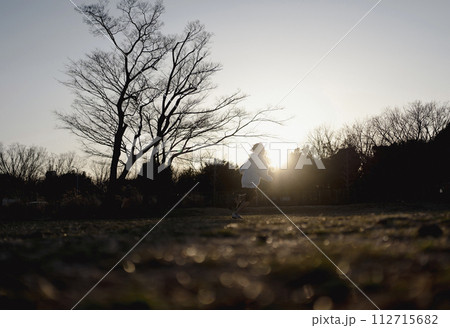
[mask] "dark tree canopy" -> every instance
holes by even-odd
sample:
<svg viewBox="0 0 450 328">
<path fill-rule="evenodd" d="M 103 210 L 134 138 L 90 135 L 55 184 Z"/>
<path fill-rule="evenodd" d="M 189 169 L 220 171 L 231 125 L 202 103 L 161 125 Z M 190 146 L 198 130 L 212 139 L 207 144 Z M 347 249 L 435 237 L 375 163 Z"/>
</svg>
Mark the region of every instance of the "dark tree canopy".
<svg viewBox="0 0 450 328">
<path fill-rule="evenodd" d="M 315 152 L 323 158 L 329 157 L 335 155 L 339 149 L 349 147 L 354 147 L 359 154 L 363 162 L 369 157 L 373 155 L 373 147 L 388 146 L 413 141 L 419 141 L 428 142 L 434 139 L 441 131 L 445 129 L 450 122 L 450 105 L 443 103 L 415 101 L 402 108 L 387 108 L 383 113 L 369 118 L 363 121 L 357 121 L 353 124 L 344 126 L 342 129 L 334 130 L 324 125 L 318 127 L 309 133 L 308 140 Z"/>
</svg>

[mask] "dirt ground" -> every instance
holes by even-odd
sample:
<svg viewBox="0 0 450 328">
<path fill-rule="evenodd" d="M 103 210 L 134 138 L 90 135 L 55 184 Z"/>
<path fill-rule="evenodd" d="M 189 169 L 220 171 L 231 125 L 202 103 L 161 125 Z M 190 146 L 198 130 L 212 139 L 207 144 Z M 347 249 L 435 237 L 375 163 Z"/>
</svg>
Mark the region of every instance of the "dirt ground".
<svg viewBox="0 0 450 328">
<path fill-rule="evenodd" d="M 375 309 L 374 305 L 306 239 L 294 225 L 274 208 L 250 208 L 242 220 L 231 219 L 227 210 L 209 208 L 205 209 L 178 209 L 169 215 L 88 295 L 77 305 L 76 309 Z M 450 209 L 443 206 L 425 205 L 390 204 L 385 205 L 311 206 L 282 208 L 290 219 L 347 275 L 380 309 L 450 309 Z M 0 222 L 0 309 L 71 309 L 160 218 L 141 218 L 132 220 L 59 221 L 55 220 Z"/>
</svg>

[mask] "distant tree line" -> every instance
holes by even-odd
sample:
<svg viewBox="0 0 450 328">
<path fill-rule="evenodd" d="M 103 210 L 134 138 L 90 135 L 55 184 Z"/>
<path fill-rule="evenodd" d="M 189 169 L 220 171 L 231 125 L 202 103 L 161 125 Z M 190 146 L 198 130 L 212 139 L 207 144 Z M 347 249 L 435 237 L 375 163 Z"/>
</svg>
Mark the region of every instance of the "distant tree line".
<svg viewBox="0 0 450 328">
<path fill-rule="evenodd" d="M 355 148 L 362 160 L 372 156 L 376 147 L 387 146 L 409 142 L 428 142 L 433 140 L 450 122 L 450 107 L 446 104 L 440 104 L 436 102 L 432 102 L 424 103 L 420 101 L 416 101 L 409 104 L 403 108 L 387 108 L 383 113 L 361 121 L 357 121 L 340 129 L 335 130 L 323 125 L 318 127 L 308 134 L 308 140 L 309 143 L 320 157 L 326 158 L 336 154 L 341 149 L 351 147 Z"/>
<path fill-rule="evenodd" d="M 323 161 L 326 170 L 318 170 L 314 165 L 297 171 L 292 168 L 292 163 L 296 162 L 300 154 L 298 149 L 290 155 L 288 170 L 277 172 L 280 187 L 268 186 L 273 194 L 283 202 L 302 204 L 309 203 L 335 203 L 365 201 L 412 201 L 449 199 L 450 175 L 448 170 L 450 154 L 450 106 L 433 102 L 424 103 L 417 101 L 402 108 L 388 108 L 383 113 L 335 130 L 325 126 L 318 127 L 309 134 L 308 141 L 313 150 Z"/>
<path fill-rule="evenodd" d="M 450 107 L 446 104 L 415 101 L 402 108 L 388 108 L 383 113 L 334 130 L 326 126 L 320 126 L 309 133 L 308 143 L 312 150 L 306 157 L 319 156 L 325 166 L 324 170 L 319 169 L 312 160 L 313 165 L 306 165 L 299 169 L 294 169 L 301 155 L 301 150 L 297 149 L 289 154 L 287 169 L 273 171 L 274 180 L 271 184 L 262 182 L 261 186 L 271 198 L 281 204 L 299 205 L 304 204 L 338 204 L 351 202 L 426 201 L 450 201 Z M 232 203 L 232 194 L 240 187 L 240 175 L 235 171 L 226 169 L 229 163 L 207 164 L 198 172 L 189 172 L 189 177 L 202 181 L 200 189 L 203 195 L 203 200 L 212 205 L 226 205 Z M 260 204 L 268 204 L 262 196 L 258 199 Z"/>
<path fill-rule="evenodd" d="M 306 165 L 300 170 L 294 168 L 301 155 L 301 149 L 296 149 L 289 154 L 287 169 L 271 171 L 275 180 L 271 183 L 262 183 L 261 188 L 279 204 L 337 204 L 349 202 L 394 201 L 450 201 L 450 185 L 450 108 L 447 104 L 425 103 L 416 101 L 403 108 L 388 109 L 381 114 L 334 130 L 323 125 L 313 130 L 308 137 L 312 152 L 304 155 L 308 157 L 319 155 L 326 169 L 320 170 L 314 165 Z M 85 216 L 120 215 L 129 216 L 154 214 L 172 204 L 196 183 L 200 182 L 197 188 L 184 202 L 184 206 L 209 206 L 232 207 L 235 193 L 240 189 L 240 174 L 237 166 L 221 160 L 205 161 L 197 168 L 193 166 L 183 169 L 171 167 L 156 175 L 154 180 L 137 175 L 122 182 L 115 194 L 114 202 L 104 202 L 109 179 L 109 164 L 94 161 L 89 164 L 74 153 L 52 154 L 40 147 L 15 144 L 4 147 L 0 144 L 0 196 L 2 200 L 2 213 L 17 216 L 10 206 L 25 207 L 24 216 L 30 215 L 29 209 L 42 206 L 46 209 L 41 214 L 45 216 L 61 215 L 70 217 Z M 267 204 L 263 197 L 259 197 L 257 204 Z"/>
</svg>

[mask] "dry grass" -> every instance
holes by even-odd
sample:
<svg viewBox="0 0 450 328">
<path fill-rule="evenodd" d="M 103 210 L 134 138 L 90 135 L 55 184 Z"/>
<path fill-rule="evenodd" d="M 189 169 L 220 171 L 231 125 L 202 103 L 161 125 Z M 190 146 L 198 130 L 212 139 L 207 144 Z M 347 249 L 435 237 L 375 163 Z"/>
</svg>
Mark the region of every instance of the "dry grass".
<svg viewBox="0 0 450 328">
<path fill-rule="evenodd" d="M 77 308 L 142 308 L 161 309 L 208 308 L 295 309 L 327 308 L 340 309 L 372 309 L 373 307 L 284 217 L 271 208 L 251 209 L 242 221 L 232 220 L 223 209 L 180 210 L 164 220 Z M 287 215 L 362 289 L 381 309 L 450 309 L 450 210 L 428 206 L 388 205 L 359 205 L 355 206 L 322 207 L 318 206 L 286 208 Z M 71 308 L 158 219 L 137 219 L 133 220 L 8 222 L 0 224 L 0 308 Z M 426 224 L 434 224 L 442 230 L 442 236 L 419 236 L 418 230 Z"/>
</svg>

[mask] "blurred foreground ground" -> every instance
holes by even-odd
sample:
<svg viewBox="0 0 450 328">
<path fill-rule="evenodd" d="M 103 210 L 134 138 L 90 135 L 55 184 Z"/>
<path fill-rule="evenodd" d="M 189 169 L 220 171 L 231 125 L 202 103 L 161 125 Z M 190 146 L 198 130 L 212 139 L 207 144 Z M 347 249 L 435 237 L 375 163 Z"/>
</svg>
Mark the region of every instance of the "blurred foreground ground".
<svg viewBox="0 0 450 328">
<path fill-rule="evenodd" d="M 78 309 L 345 309 L 374 309 L 373 305 L 342 276 L 335 269 L 288 220 L 273 208 L 250 208 L 242 221 L 232 220 L 225 209 L 177 209 L 156 227 L 144 241 L 79 304 Z M 382 309 L 450 309 L 450 210 L 443 207 L 396 205 L 311 206 L 284 208 L 288 216 Z M 0 309 L 70 309 L 160 218 L 127 220 L 55 221 L 0 222 Z"/>
</svg>

